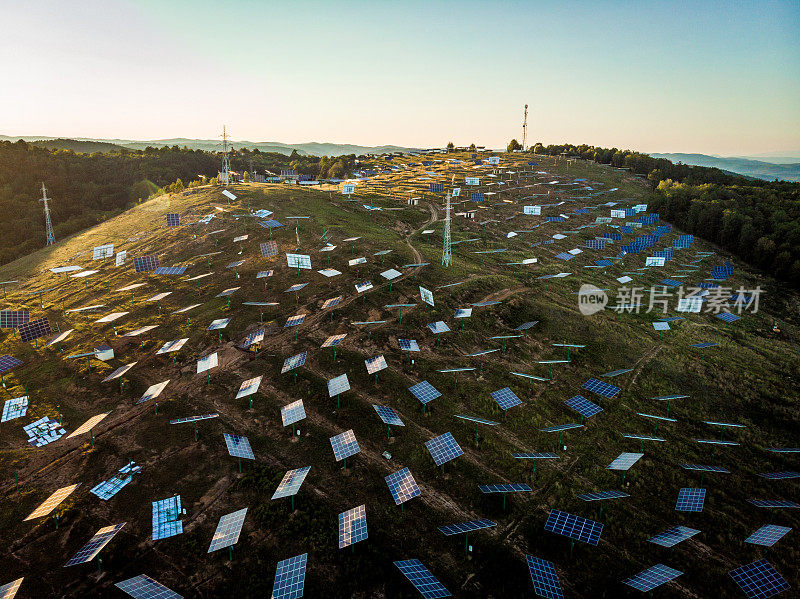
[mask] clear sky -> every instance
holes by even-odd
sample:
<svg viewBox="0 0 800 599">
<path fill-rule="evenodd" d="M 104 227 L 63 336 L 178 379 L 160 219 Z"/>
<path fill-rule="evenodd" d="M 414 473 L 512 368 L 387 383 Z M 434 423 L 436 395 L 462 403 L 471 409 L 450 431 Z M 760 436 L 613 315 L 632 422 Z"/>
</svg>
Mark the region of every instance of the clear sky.
<svg viewBox="0 0 800 599">
<path fill-rule="evenodd" d="M 529 141 L 586 143 L 656 152 L 697 152 L 728 155 L 800 150 L 800 2 L 584 1 L 373 1 L 239 0 L 126 0 L 1 0 L 0 71 L 0 134 L 139 139 L 217 138 L 224 122 L 235 140 L 296 142 L 319 141 L 371 145 L 442 146 L 448 141 L 500 147 L 521 134 L 523 104 L 529 103 Z"/>
</svg>

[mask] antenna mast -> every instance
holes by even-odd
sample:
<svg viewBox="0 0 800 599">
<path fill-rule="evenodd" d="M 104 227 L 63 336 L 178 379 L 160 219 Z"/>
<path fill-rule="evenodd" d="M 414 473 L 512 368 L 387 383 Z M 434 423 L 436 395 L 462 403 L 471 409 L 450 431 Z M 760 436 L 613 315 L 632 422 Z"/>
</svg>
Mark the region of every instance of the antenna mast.
<svg viewBox="0 0 800 599">
<path fill-rule="evenodd" d="M 442 266 L 452 266 L 451 241 L 451 216 L 450 192 L 448 191 L 446 199 L 446 211 L 444 227 L 444 239 L 443 243 Z"/>
<path fill-rule="evenodd" d="M 230 167 L 228 154 L 228 150 L 226 128 L 224 124 L 223 129 L 223 158 L 221 176 L 221 183 L 227 188 L 230 178 Z"/>
<path fill-rule="evenodd" d="M 42 198 L 39 200 L 44 203 L 44 210 L 46 226 L 47 245 L 53 245 L 55 241 L 53 228 L 51 220 L 50 211 L 48 203 L 49 198 L 46 195 L 46 189 L 44 184 L 42 181 Z"/>
<path fill-rule="evenodd" d="M 526 148 L 527 123 L 527 118 L 528 106 L 526 103 L 524 106 L 524 112 L 523 133 L 522 146 L 523 152 Z"/>
</svg>

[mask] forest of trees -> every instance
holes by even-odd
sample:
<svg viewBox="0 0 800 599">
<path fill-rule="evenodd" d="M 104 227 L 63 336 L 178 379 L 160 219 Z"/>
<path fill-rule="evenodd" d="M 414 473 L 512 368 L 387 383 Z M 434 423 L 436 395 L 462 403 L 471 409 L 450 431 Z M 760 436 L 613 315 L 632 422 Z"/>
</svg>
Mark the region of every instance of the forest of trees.
<svg viewBox="0 0 800 599">
<path fill-rule="evenodd" d="M 161 190 L 177 191 L 217 175 L 221 164 L 221 154 L 175 146 L 158 148 L 149 147 L 141 151 L 123 149 L 106 153 L 76 153 L 70 150 L 50 149 L 22 141 L 14 142 L 0 142 L 0 210 L 7 216 L 0 220 L 0 265 L 44 246 L 46 237 L 42 206 L 40 202 L 42 181 L 47 187 L 55 233 L 57 240 L 96 224 Z M 325 178 L 340 178 L 348 176 L 354 169 L 356 157 L 352 155 L 334 158 L 266 153 L 255 150 L 240 149 L 230 152 L 231 169 L 240 172 L 250 171 L 251 166 L 257 172 L 268 171 L 279 174 L 282 169 L 295 169 L 301 174 Z"/>
</svg>

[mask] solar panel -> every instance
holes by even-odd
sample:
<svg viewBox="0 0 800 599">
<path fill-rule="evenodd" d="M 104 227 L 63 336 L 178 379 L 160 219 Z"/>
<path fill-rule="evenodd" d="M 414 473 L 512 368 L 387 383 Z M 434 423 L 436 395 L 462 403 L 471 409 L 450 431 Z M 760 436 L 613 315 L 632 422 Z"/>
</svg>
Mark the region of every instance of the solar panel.
<svg viewBox="0 0 800 599">
<path fill-rule="evenodd" d="M 134 266 L 135 272 L 145 272 L 154 270 L 159 267 L 159 260 L 157 255 L 148 255 L 150 256 L 138 257 L 134 258 Z"/>
<path fill-rule="evenodd" d="M 522 492 L 531 492 L 532 488 L 528 485 L 524 483 L 504 483 L 502 484 L 497 484 L 477 485 L 480 491 L 485 494 L 503 493 Z"/>
<path fill-rule="evenodd" d="M 343 374 L 327 381 L 329 397 L 335 397 L 349 390 L 350 386 L 349 381 L 346 374 Z"/>
<path fill-rule="evenodd" d="M 390 281 L 395 279 L 403 274 L 395 269 L 389 269 L 381 273 L 381 276 Z"/>
<path fill-rule="evenodd" d="M 126 523 L 115 524 L 100 529 L 63 567 L 67 567 L 91 561 L 109 543 L 116 533 L 124 527 Z"/>
<path fill-rule="evenodd" d="M 324 310 L 331 309 L 340 303 L 342 296 L 337 297 L 328 299 L 322 304 L 321 309 Z"/>
<path fill-rule="evenodd" d="M 30 514 L 26 517 L 24 521 L 28 521 L 49 515 L 52 511 L 80 486 L 80 482 L 76 484 L 60 488 L 53 493 Z"/>
<path fill-rule="evenodd" d="M 779 526 L 777 525 L 770 524 L 763 526 L 750 535 L 745 541 L 747 543 L 770 547 L 792 530 L 790 527 Z"/>
<path fill-rule="evenodd" d="M 285 293 L 289 293 L 293 292 L 295 293 L 304 288 L 304 287 L 308 285 L 308 283 L 298 283 L 293 285 L 289 288 L 285 290 Z"/>
<path fill-rule="evenodd" d="M 83 424 L 70 434 L 67 438 L 72 438 L 84 434 L 89 431 L 107 416 L 110 412 L 108 413 L 102 413 L 94 416 L 90 418 Z"/>
<path fill-rule="evenodd" d="M 233 288 L 225 289 L 214 297 L 227 297 L 231 295 L 239 289 L 241 288 L 239 287 L 235 287 Z"/>
<path fill-rule="evenodd" d="M 304 269 L 311 269 L 311 259 L 309 255 L 295 254 L 287 253 L 286 256 L 288 266 L 293 268 Z"/>
<path fill-rule="evenodd" d="M 497 391 L 490 393 L 491 396 L 499 406 L 501 409 L 506 410 L 521 404 L 522 402 L 514 393 L 510 388 L 506 387 Z"/>
<path fill-rule="evenodd" d="M 2 418 L 0 422 L 4 422 L 18 418 L 26 415 L 28 406 L 28 395 L 7 400 L 4 405 L 3 409 Z"/>
<path fill-rule="evenodd" d="M 722 312 L 715 315 L 715 317 L 725 322 L 730 323 L 734 322 L 740 319 L 740 317 L 728 312 Z"/>
<path fill-rule="evenodd" d="M 521 453 L 512 453 L 512 457 L 519 459 L 558 459 L 559 457 L 557 454 L 549 452 L 525 452 Z"/>
<path fill-rule="evenodd" d="M 584 398 L 583 396 L 577 395 L 564 402 L 566 405 L 579 413 L 583 416 L 587 418 L 591 417 L 602 411 L 602 408 Z"/>
<path fill-rule="evenodd" d="M 766 559 L 761 559 L 728 572 L 731 577 L 748 597 L 752 599 L 765 599 L 790 589 L 789 584 Z"/>
<path fill-rule="evenodd" d="M 271 598 L 274 599 L 297 599 L 303 596 L 307 562 L 307 553 L 284 560 L 278 562 Z"/>
<path fill-rule="evenodd" d="M 629 494 L 615 490 L 607 490 L 609 491 L 594 492 L 578 495 L 577 498 L 583 501 L 602 501 L 608 499 L 613 499 L 629 497 Z"/>
<path fill-rule="evenodd" d="M 290 357 L 285 359 L 284 363 L 281 370 L 281 374 L 288 372 L 297 368 L 305 364 L 307 355 L 307 350 L 301 353 Z"/>
<path fill-rule="evenodd" d="M 106 481 L 103 481 L 91 489 L 90 492 L 105 501 L 116 495 L 119 491 L 133 480 L 133 475 L 141 472 L 141 467 L 131 461 L 120 469 L 117 475 Z"/>
<path fill-rule="evenodd" d="M 169 227 L 175 227 L 179 226 L 180 219 L 179 214 L 175 213 L 166 214 L 166 225 Z"/>
<path fill-rule="evenodd" d="M 16 329 L 29 321 L 29 310 L 0 310 L 0 329 Z"/>
<path fill-rule="evenodd" d="M 567 424 L 557 425 L 540 429 L 539 428 L 540 432 L 560 432 L 566 430 L 583 427 L 583 425 L 575 423 L 569 423 Z"/>
<path fill-rule="evenodd" d="M 497 523 L 486 519 L 480 519 L 438 527 L 439 529 L 445 536 L 451 536 L 463 533 L 467 533 L 473 531 L 497 526 Z"/>
<path fill-rule="evenodd" d="M 286 328 L 300 325 L 304 321 L 306 314 L 299 314 L 301 315 L 296 315 L 288 318 L 284 326 Z"/>
<path fill-rule="evenodd" d="M 49 417 L 43 417 L 23 427 L 23 431 L 29 436 L 28 443 L 35 447 L 42 447 L 57 440 L 63 436 L 66 432 L 59 422 Z"/>
<path fill-rule="evenodd" d="M 207 371 L 218 366 L 218 356 L 216 352 L 214 353 L 203 357 L 197 361 L 197 374 Z"/>
<path fill-rule="evenodd" d="M 427 381 L 423 381 L 409 388 L 409 390 L 423 405 L 443 395 L 437 390 Z"/>
<path fill-rule="evenodd" d="M 447 432 L 426 442 L 425 446 L 428 450 L 437 466 L 440 466 L 460 456 L 464 453 L 453 437 L 451 433 Z"/>
<path fill-rule="evenodd" d="M 374 374 L 387 368 L 388 366 L 385 359 L 383 355 L 379 355 L 365 360 L 365 364 L 368 374 Z"/>
<path fill-rule="evenodd" d="M 598 545 L 603 528 L 603 524 L 561 511 L 557 510 L 551 510 L 544 527 L 547 531 L 596 546 Z"/>
<path fill-rule="evenodd" d="M 499 423 L 491 420 L 475 416 L 465 415 L 456 414 L 455 417 L 465 420 L 486 425 L 493 426 L 499 425 Z"/>
<path fill-rule="evenodd" d="M 9 583 L 0 586 L 0 599 L 14 599 L 22 582 L 24 577 L 21 577 Z"/>
<path fill-rule="evenodd" d="M 21 342 L 27 342 L 52 334 L 52 331 L 48 319 L 45 317 L 39 319 L 30 321 L 20 326 L 18 330 Z"/>
<path fill-rule="evenodd" d="M 765 473 L 761 473 L 758 475 L 766 479 L 775 480 L 783 480 L 787 479 L 800 478 L 800 473 L 792 471 L 780 471 L 782 472 Z"/>
<path fill-rule="evenodd" d="M 773 509 L 778 508 L 794 508 L 792 509 L 800 508 L 800 504 L 789 500 L 780 499 L 770 500 L 748 499 L 748 502 L 757 507 Z"/>
<path fill-rule="evenodd" d="M 409 560 L 397 561 L 393 562 L 401 572 L 414 586 L 425 599 L 430 599 L 453 596 L 430 572 L 418 559 L 411 559 Z"/>
<path fill-rule="evenodd" d="M 665 547 L 670 548 L 685 540 L 690 538 L 701 531 L 683 526 L 674 526 L 666 531 L 658 534 L 648 539 L 651 542 Z"/>
<path fill-rule="evenodd" d="M 467 318 L 471 317 L 472 312 L 472 308 L 467 308 L 463 309 L 457 309 L 454 315 L 454 318 Z"/>
<path fill-rule="evenodd" d="M 339 346 L 344 338 L 346 338 L 347 334 L 339 334 L 337 335 L 329 336 L 321 346 L 321 348 L 332 347 Z"/>
<path fill-rule="evenodd" d="M 526 554 L 527 563 L 536 595 L 548 599 L 563 599 L 563 593 L 554 564 L 549 561 Z"/>
<path fill-rule="evenodd" d="M 591 378 L 582 385 L 582 388 L 607 398 L 614 398 L 621 390 L 619 387 L 606 383 L 595 378 Z"/>
<path fill-rule="evenodd" d="M 706 495 L 706 489 L 700 488 L 682 488 L 679 492 L 675 508 L 676 511 L 689 512 L 702 512 Z"/>
<path fill-rule="evenodd" d="M 185 273 L 187 267 L 177 267 L 173 266 L 171 267 L 159 267 L 154 270 L 154 274 L 159 275 L 181 275 Z"/>
<path fill-rule="evenodd" d="M 158 540 L 168 538 L 175 536 L 183 532 L 182 522 L 179 518 L 183 512 L 181 504 L 180 494 L 166 499 L 152 502 L 152 540 Z"/>
<path fill-rule="evenodd" d="M 399 346 L 402 351 L 416 352 L 420 351 L 418 344 L 416 340 L 402 339 L 398 338 L 398 342 Z"/>
<path fill-rule="evenodd" d="M 408 468 L 404 468 L 385 477 L 385 481 L 396 504 L 399 505 L 415 497 L 419 496 L 421 492 L 416 482 Z"/>
<path fill-rule="evenodd" d="M 246 513 L 248 508 L 246 508 L 227 514 L 221 517 L 209 547 L 208 553 L 231 546 L 238 542 Z"/>
<path fill-rule="evenodd" d="M 229 454 L 234 457 L 249 459 L 255 459 L 254 455 L 247 437 L 229 433 L 224 433 L 224 437 Z"/>
<path fill-rule="evenodd" d="M 338 514 L 339 524 L 339 548 L 341 549 L 352 545 L 369 537 L 368 536 L 365 505 L 361 505 L 344 512 Z"/>
<path fill-rule="evenodd" d="M 367 291 L 373 288 L 371 281 L 366 281 L 361 283 L 355 284 L 355 286 L 357 293 L 362 293 Z"/>
<path fill-rule="evenodd" d="M 109 314 L 95 321 L 96 324 L 103 323 L 107 323 L 112 322 L 124 316 L 130 312 L 124 311 L 126 312 L 117 312 Z"/>
<path fill-rule="evenodd" d="M 354 431 L 351 429 L 340 434 L 330 438 L 330 442 L 333 450 L 336 461 L 340 461 L 360 452 L 360 448 L 354 435 Z"/>
<path fill-rule="evenodd" d="M 132 578 L 116 583 L 115 586 L 135 599 L 183 599 L 183 597 L 175 592 L 146 575 L 142 574 Z"/>
<path fill-rule="evenodd" d="M 207 419 L 211 419 L 219 417 L 219 413 L 209 413 L 205 414 L 199 415 L 179 418 L 170 420 L 170 424 L 174 424 L 189 423 L 195 422 Z"/>
<path fill-rule="evenodd" d="M 260 245 L 261 256 L 266 258 L 278 255 L 278 246 L 276 241 L 268 241 L 261 244 Z"/>
<path fill-rule="evenodd" d="M 650 591 L 679 576 L 683 573 L 671 568 L 663 564 L 657 564 L 623 581 L 623 583 L 644 592 Z"/>
<path fill-rule="evenodd" d="M 445 333 L 446 332 L 450 332 L 450 329 L 444 321 L 439 321 L 431 323 L 427 325 L 431 332 L 435 334 Z"/>
<path fill-rule="evenodd" d="M 271 498 L 273 500 L 296 495 L 303 483 L 311 467 L 308 466 L 292 470 L 286 472 L 279 485 Z"/>
<path fill-rule="evenodd" d="M 719 466 L 693 464 L 683 463 L 679 466 L 687 470 L 707 472 L 726 473 L 730 473 L 729 469 Z"/>
<path fill-rule="evenodd" d="M 629 470 L 644 454 L 643 453 L 623 452 L 605 468 L 610 470 L 625 471 Z"/>
<path fill-rule="evenodd" d="M 226 328 L 232 318 L 222 318 L 214 320 L 208 327 L 207 330 L 217 330 Z"/>
<path fill-rule="evenodd" d="M 92 260 L 95 260 L 107 258 L 113 256 L 114 252 L 114 244 L 113 243 L 109 244 L 106 244 L 94 247 L 93 249 Z"/>
<path fill-rule="evenodd" d="M 0 356 L 0 373 L 4 373 L 9 371 L 17 366 L 21 365 L 23 362 L 12 356 L 8 355 Z"/>
</svg>

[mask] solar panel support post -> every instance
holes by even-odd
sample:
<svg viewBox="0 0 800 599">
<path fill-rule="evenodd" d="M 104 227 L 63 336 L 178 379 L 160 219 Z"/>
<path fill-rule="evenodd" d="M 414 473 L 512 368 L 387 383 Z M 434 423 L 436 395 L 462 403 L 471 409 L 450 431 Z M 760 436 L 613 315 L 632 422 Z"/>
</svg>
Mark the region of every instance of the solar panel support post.
<svg viewBox="0 0 800 599">
<path fill-rule="evenodd" d="M 196 442 L 198 438 L 198 431 L 196 421 L 194 424 L 193 422 L 194 430 L 194 436 Z"/>
<path fill-rule="evenodd" d="M 19 493 L 19 489 L 18 472 L 17 473 L 16 469 L 14 473 L 15 479 L 16 492 Z"/>
</svg>

